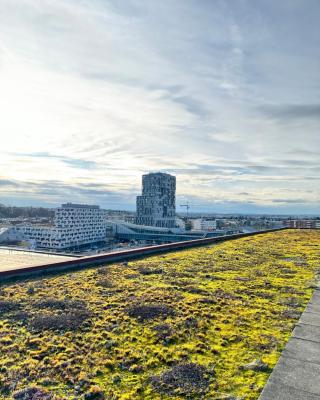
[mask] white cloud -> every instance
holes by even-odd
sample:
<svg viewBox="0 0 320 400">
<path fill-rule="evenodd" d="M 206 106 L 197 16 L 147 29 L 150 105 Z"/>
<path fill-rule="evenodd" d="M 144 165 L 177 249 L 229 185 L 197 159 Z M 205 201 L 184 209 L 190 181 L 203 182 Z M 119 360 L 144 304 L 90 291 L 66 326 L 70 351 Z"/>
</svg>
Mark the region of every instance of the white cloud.
<svg viewBox="0 0 320 400">
<path fill-rule="evenodd" d="M 92 200 L 107 205 L 110 193 L 121 193 L 127 204 L 134 204 L 133 194 L 139 190 L 141 174 L 149 170 L 169 170 L 178 173 L 178 195 L 185 196 L 193 192 L 207 204 L 216 199 L 230 201 L 251 201 L 257 204 L 274 205 L 272 199 L 303 199 L 313 207 L 320 195 L 313 186 L 319 171 L 319 156 L 309 153 L 319 146 L 319 119 L 314 111 L 312 118 L 290 118 L 289 106 L 314 105 L 319 93 L 318 70 L 320 58 L 313 34 L 319 32 L 316 17 L 320 12 L 320 7 L 311 0 L 313 7 L 306 9 L 302 1 L 297 1 L 292 9 L 289 3 L 278 5 L 263 1 L 254 5 L 243 2 L 204 2 L 200 7 L 197 1 L 157 2 L 138 1 L 66 0 L 0 0 L 0 133 L 1 137 L 0 164 L 2 178 L 27 183 L 33 192 L 31 200 L 44 198 L 39 188 L 51 182 L 61 182 L 62 188 L 101 183 L 107 192 L 105 200 L 92 190 Z M 12 200 L 18 191 L 14 186 L 6 189 L 5 198 Z M 64 199 L 50 192 L 44 200 L 53 203 Z M 301 11 L 305 13 L 308 25 L 300 19 Z M 294 191 L 288 195 L 280 186 Z M 206 167 L 217 164 L 217 171 Z M 291 15 L 285 16 L 289 6 Z M 296 159 L 301 163 L 294 168 Z M 287 114 L 282 118 L 284 107 Z"/>
</svg>

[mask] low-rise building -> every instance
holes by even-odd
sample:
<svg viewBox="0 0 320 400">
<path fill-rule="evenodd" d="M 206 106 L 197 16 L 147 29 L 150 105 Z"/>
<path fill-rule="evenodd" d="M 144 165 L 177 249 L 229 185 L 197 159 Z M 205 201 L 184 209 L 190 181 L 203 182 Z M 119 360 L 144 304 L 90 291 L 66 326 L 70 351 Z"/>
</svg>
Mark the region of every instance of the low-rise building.
<svg viewBox="0 0 320 400">
<path fill-rule="evenodd" d="M 21 241 L 23 238 L 22 234 L 16 226 L 12 226 L 8 225 L 10 226 L 1 226 L 0 229 L 0 243 L 8 243 Z"/>
<path fill-rule="evenodd" d="M 183 219 L 179 217 L 176 217 L 175 223 L 176 227 L 182 230 L 185 230 L 186 228 L 186 221 Z"/>
<path fill-rule="evenodd" d="M 217 225 L 215 220 L 210 220 L 200 218 L 196 219 L 191 219 L 192 229 L 197 230 L 208 231 L 212 231 L 217 229 Z"/>
<path fill-rule="evenodd" d="M 283 224 L 284 226 L 289 228 L 306 229 L 320 229 L 320 220 L 312 219 L 308 219 L 304 220 L 300 219 L 295 219 L 297 220 L 287 220 L 283 222 Z"/>
</svg>

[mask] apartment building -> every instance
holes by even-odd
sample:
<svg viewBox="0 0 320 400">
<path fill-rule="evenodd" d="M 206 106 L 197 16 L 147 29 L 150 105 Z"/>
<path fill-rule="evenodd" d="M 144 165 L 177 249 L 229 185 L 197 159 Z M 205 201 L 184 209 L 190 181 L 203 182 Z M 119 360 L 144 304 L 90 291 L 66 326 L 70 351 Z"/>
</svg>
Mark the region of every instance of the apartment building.
<svg viewBox="0 0 320 400">
<path fill-rule="evenodd" d="M 170 174 L 162 173 L 150 173 L 142 176 L 142 196 L 137 196 L 136 207 L 136 224 L 166 228 L 171 228 L 175 227 L 175 220 L 176 206 L 175 202 L 176 186 L 176 178 Z"/>
<path fill-rule="evenodd" d="M 67 203 L 56 209 L 53 225 L 42 226 L 29 224 L 15 227 L 21 232 L 24 239 L 29 241 L 34 244 L 34 247 L 42 248 L 63 249 L 80 246 L 103 241 L 106 239 L 106 224 L 103 210 L 100 209 L 99 206 Z"/>
</svg>

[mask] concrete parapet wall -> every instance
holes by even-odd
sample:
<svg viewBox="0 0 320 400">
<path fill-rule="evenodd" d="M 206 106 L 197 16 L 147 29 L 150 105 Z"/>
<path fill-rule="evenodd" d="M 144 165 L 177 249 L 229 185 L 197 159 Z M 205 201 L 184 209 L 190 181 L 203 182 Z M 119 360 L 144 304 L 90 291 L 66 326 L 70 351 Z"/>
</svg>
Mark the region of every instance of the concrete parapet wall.
<svg viewBox="0 0 320 400">
<path fill-rule="evenodd" d="M 0 283 L 6 279 L 18 277 L 27 277 L 34 274 L 44 273 L 55 273 L 67 270 L 105 264 L 122 261 L 128 261 L 133 259 L 151 255 L 158 254 L 200 246 L 207 245 L 240 238 L 262 234 L 286 229 L 290 228 L 279 228 L 256 232 L 244 233 L 210 238 L 198 239 L 180 242 L 152 246 L 102 254 L 91 256 L 79 257 L 81 258 L 65 261 L 61 261 L 32 266 L 22 267 L 18 269 L 8 269 L 0 272 Z"/>
</svg>

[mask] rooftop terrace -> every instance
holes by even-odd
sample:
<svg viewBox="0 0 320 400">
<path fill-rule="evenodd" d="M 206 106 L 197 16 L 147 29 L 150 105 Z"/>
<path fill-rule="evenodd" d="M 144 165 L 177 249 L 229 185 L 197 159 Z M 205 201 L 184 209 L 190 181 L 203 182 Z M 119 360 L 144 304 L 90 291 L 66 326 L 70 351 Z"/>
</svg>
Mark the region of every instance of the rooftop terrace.
<svg viewBox="0 0 320 400">
<path fill-rule="evenodd" d="M 312 294 L 316 275 L 319 271 L 320 231 L 280 231 L 263 235 L 244 238 L 209 246 L 150 257 L 135 261 L 29 280 L 3 285 L 0 289 L 0 400 L 13 397 L 20 400 L 26 392 L 38 391 L 39 398 L 148 400 L 185 399 L 241 399 L 252 400 L 258 398 L 294 327 Z"/>
</svg>

